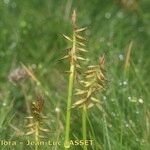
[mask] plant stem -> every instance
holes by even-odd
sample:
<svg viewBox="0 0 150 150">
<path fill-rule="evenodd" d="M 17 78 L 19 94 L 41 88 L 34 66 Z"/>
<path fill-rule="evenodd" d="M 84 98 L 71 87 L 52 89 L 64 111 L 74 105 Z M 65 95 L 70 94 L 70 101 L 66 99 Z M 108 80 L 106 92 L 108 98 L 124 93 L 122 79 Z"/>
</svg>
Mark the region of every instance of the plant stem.
<svg viewBox="0 0 150 150">
<path fill-rule="evenodd" d="M 86 139 L 87 141 L 87 128 L 86 124 L 87 110 L 86 105 L 84 104 L 82 112 L 82 133 L 84 142 Z M 87 150 L 87 145 L 84 145 L 83 148 L 85 150 Z"/>
<path fill-rule="evenodd" d="M 39 123 L 40 122 L 36 121 L 35 126 L 35 150 L 38 150 L 38 146 L 39 138 Z"/>
<path fill-rule="evenodd" d="M 70 63 L 70 72 L 69 79 L 68 92 L 67 107 L 66 122 L 65 138 L 65 145 L 64 143 L 65 150 L 69 149 L 70 147 L 69 141 L 70 137 L 69 139 L 70 128 L 70 124 L 71 110 L 72 99 L 73 91 L 73 87 L 75 75 L 75 66 L 73 57 L 75 53 L 76 47 L 76 41 L 75 32 L 73 32 L 73 46 L 71 52 L 72 53 Z"/>
</svg>

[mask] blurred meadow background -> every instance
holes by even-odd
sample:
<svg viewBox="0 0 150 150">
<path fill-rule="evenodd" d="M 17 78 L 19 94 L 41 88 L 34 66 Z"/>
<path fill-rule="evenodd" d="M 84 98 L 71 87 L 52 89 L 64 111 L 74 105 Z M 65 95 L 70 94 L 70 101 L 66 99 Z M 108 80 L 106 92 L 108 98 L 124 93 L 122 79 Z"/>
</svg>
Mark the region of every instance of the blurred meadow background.
<svg viewBox="0 0 150 150">
<path fill-rule="evenodd" d="M 63 72 L 69 69 L 69 65 L 67 61 L 58 61 L 65 53 L 64 49 L 67 47 L 67 43 L 61 35 L 64 34 L 70 35 L 72 30 L 70 17 L 74 8 L 77 10 L 78 26 L 88 28 L 85 33 L 87 40 L 86 48 L 90 51 L 86 55 L 90 60 L 90 64 L 97 64 L 100 55 L 105 54 L 106 71 L 108 82 L 106 90 L 99 95 L 104 113 L 100 107 L 95 107 L 88 110 L 88 139 L 94 139 L 94 145 L 88 148 L 91 150 L 150 150 L 150 144 L 150 81 L 149 75 L 150 73 L 150 56 L 149 41 L 150 29 L 149 27 L 150 13 L 149 14 L 150 4 L 149 0 L 82 0 L 78 1 L 68 0 L 0 0 L 0 140 L 9 140 L 24 141 L 28 139 L 32 139 L 32 136 L 25 136 L 26 129 L 25 126 L 27 122 L 25 117 L 29 116 L 29 107 L 28 102 L 35 101 L 37 94 L 43 94 L 45 102 L 44 106 L 43 113 L 49 119 L 45 119 L 44 124 L 50 131 L 45 137 L 47 139 L 64 141 L 64 135 L 67 95 L 68 75 Z M 71 120 L 71 139 L 82 139 L 81 130 L 81 118 L 80 109 L 73 109 Z M 16 82 L 17 79 L 12 75 L 24 65 L 20 65 L 23 64 L 27 67 L 32 69 L 34 75 L 33 79 L 26 79 Z M 34 146 L 26 146 L 24 143 L 16 146 L 4 146 L 0 145 L 0 150 L 21 150 L 34 149 Z M 60 146 L 48 146 L 46 145 L 40 148 L 45 150 L 49 149 L 58 150 L 63 150 L 63 144 Z M 70 150 L 82 150 L 82 146 L 72 146 Z"/>
</svg>

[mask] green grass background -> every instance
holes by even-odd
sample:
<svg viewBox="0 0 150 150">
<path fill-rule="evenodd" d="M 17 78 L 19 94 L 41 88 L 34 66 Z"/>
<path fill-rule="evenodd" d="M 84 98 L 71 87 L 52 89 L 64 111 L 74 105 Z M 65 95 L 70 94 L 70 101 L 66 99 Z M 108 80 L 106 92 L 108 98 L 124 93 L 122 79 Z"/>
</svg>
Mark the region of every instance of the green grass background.
<svg viewBox="0 0 150 150">
<path fill-rule="evenodd" d="M 64 141 L 64 134 L 68 76 L 62 73 L 70 67 L 66 61 L 58 62 L 58 59 L 64 56 L 64 50 L 68 43 L 61 36 L 62 33 L 71 34 L 71 24 L 70 17 L 73 9 L 76 8 L 78 19 L 78 25 L 81 27 L 87 26 L 88 30 L 86 31 L 87 43 L 87 48 L 89 52 L 86 56 L 90 58 L 90 64 L 96 64 L 100 55 L 105 54 L 106 58 L 106 63 L 107 77 L 109 81 L 106 91 L 99 96 L 102 102 L 105 113 L 99 108 L 95 107 L 89 110 L 88 129 L 88 138 L 94 139 L 94 145 L 88 150 L 149 150 L 150 148 L 150 93 L 150 80 L 149 76 L 150 70 L 150 60 L 149 37 L 150 33 L 149 22 L 150 18 L 149 9 L 149 0 L 141 0 L 137 1 L 138 8 L 134 9 L 135 4 L 130 8 L 121 2 L 113 0 L 94 0 L 88 1 L 84 0 L 80 1 L 66 0 L 0 0 L 0 139 L 23 141 L 33 138 L 20 135 L 20 132 L 25 132 L 25 126 L 26 122 L 25 117 L 28 116 L 25 103 L 25 100 L 31 101 L 35 100 L 36 93 L 45 93 L 45 99 L 44 114 L 49 118 L 44 122 L 51 132 L 46 137 L 53 140 L 59 139 L 60 141 Z M 8 76 L 12 69 L 19 67 L 21 62 L 28 66 L 34 66 L 34 73 L 43 86 L 41 87 L 37 86 L 34 82 L 28 81 L 14 85 L 8 81 Z M 71 125 L 71 139 L 82 139 L 81 128 L 81 115 L 79 109 L 74 109 L 72 114 Z M 131 41 L 133 42 L 130 59 L 130 66 L 126 74 L 124 68 L 126 52 Z M 0 150 L 21 150 L 34 149 L 34 147 L 24 145 L 13 146 L 4 146 L 0 145 Z M 44 150 L 51 149 L 63 150 L 63 145 L 58 147 L 54 146 L 50 147 L 46 146 L 40 148 Z M 70 150 L 79 150 L 83 147 L 77 146 L 72 146 Z M 55 111 L 56 107 L 60 109 L 60 114 Z"/>
</svg>

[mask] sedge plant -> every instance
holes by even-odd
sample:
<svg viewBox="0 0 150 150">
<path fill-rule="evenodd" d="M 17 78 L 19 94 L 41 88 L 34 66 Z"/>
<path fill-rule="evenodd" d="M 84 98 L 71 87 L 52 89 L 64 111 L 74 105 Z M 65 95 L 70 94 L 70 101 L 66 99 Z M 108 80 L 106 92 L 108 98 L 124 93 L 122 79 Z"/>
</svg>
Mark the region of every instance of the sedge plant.
<svg viewBox="0 0 150 150">
<path fill-rule="evenodd" d="M 71 47 L 67 48 L 68 52 L 68 54 L 64 56 L 61 60 L 63 59 L 67 59 L 68 57 L 70 65 L 70 70 L 66 72 L 69 73 L 69 78 L 68 91 L 67 106 L 66 119 L 65 136 L 65 141 L 64 146 L 65 150 L 69 149 L 70 147 L 69 141 L 70 137 L 69 135 L 70 133 L 70 127 L 71 111 L 72 101 L 74 85 L 74 81 L 76 77 L 78 68 L 82 67 L 79 64 L 79 60 L 83 61 L 85 60 L 87 60 L 80 56 L 80 52 L 86 52 L 86 50 L 84 48 L 85 44 L 82 42 L 86 39 L 79 34 L 86 30 L 86 28 L 77 28 L 76 21 L 76 12 L 74 9 L 72 16 L 72 37 L 71 37 L 64 35 L 63 36 L 65 39 L 71 43 Z"/>
<path fill-rule="evenodd" d="M 40 140 L 40 138 L 44 138 L 44 136 L 40 134 L 42 133 L 40 132 L 44 133 L 49 132 L 49 130 L 45 128 L 42 127 L 43 123 L 43 121 L 42 120 L 46 118 L 46 117 L 42 115 L 42 111 L 44 103 L 44 100 L 42 96 L 37 96 L 37 100 L 31 103 L 31 116 L 26 117 L 28 120 L 29 118 L 29 123 L 30 124 L 26 125 L 26 127 L 28 130 L 26 134 L 27 135 L 34 135 L 35 145 L 35 150 L 39 150 L 39 146 L 38 144 Z"/>
<path fill-rule="evenodd" d="M 101 105 L 101 104 L 100 100 L 96 98 L 97 93 L 105 89 L 105 84 L 106 78 L 104 74 L 104 64 L 105 60 L 104 55 L 99 59 L 99 65 L 89 65 L 87 68 L 87 69 L 84 74 L 83 80 L 80 81 L 81 85 L 81 88 L 76 90 L 75 96 L 76 94 L 79 98 L 79 100 L 74 103 L 72 107 L 72 108 L 79 107 L 77 108 L 82 108 L 82 132 L 83 140 L 87 140 L 87 115 L 88 109 L 94 106 L 95 105 Z M 87 150 L 87 146 L 86 143 L 83 147 L 84 150 Z"/>
</svg>

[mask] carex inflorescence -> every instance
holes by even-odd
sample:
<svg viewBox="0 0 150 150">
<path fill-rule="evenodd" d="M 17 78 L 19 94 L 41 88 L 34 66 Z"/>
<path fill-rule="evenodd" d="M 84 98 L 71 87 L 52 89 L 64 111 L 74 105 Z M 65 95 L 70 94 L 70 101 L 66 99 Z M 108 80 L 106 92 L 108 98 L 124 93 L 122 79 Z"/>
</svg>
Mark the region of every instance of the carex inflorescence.
<svg viewBox="0 0 150 150">
<path fill-rule="evenodd" d="M 63 37 L 70 42 L 71 46 L 72 47 L 67 48 L 68 52 L 65 56 L 60 59 L 60 60 L 65 59 L 69 59 L 70 63 L 70 65 L 74 65 L 75 67 L 75 71 L 77 71 L 80 67 L 81 69 L 80 62 L 78 61 L 82 60 L 80 61 L 85 61 L 88 59 L 83 58 L 82 55 L 83 52 L 87 52 L 87 50 L 85 48 L 86 45 L 85 44 L 86 39 L 83 37 L 82 33 L 87 29 L 86 27 L 80 28 L 78 28 L 76 22 L 77 22 L 76 20 L 77 16 L 76 18 L 76 12 L 74 9 L 72 16 L 72 21 L 73 33 L 71 37 L 63 34 Z M 69 73 L 71 72 L 69 71 L 65 71 Z"/>
<path fill-rule="evenodd" d="M 89 65 L 84 73 L 84 75 L 83 80 L 80 81 L 81 85 L 81 89 L 76 89 L 76 91 L 75 95 L 77 95 L 80 99 L 73 104 L 72 108 L 77 107 L 83 107 L 85 104 L 87 108 L 91 108 L 92 107 L 96 104 L 101 103 L 100 100 L 95 97 L 97 92 L 99 92 L 105 89 L 106 81 L 104 66 L 105 60 L 104 54 L 103 56 L 99 58 L 99 65 Z"/>
<path fill-rule="evenodd" d="M 41 95 L 37 96 L 37 97 L 36 101 L 32 102 L 31 105 L 31 116 L 25 118 L 29 119 L 29 124 L 25 126 L 27 127 L 25 128 L 28 128 L 28 133 L 27 131 L 26 135 L 30 135 L 35 134 L 35 138 L 36 142 L 40 139 L 38 138 L 42 138 L 45 136 L 41 135 L 41 133 L 48 132 L 49 132 L 49 130 L 42 127 L 43 123 L 43 119 L 47 119 L 45 118 L 47 117 L 43 116 L 42 112 L 44 104 L 44 100 L 42 96 Z"/>
</svg>

